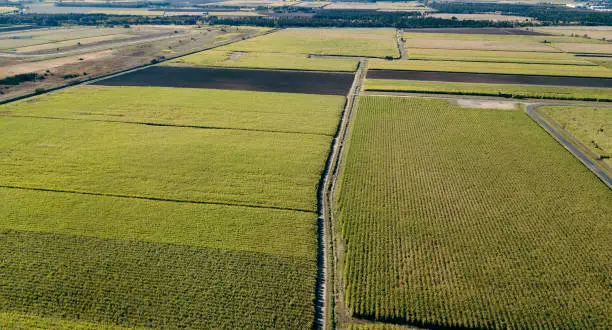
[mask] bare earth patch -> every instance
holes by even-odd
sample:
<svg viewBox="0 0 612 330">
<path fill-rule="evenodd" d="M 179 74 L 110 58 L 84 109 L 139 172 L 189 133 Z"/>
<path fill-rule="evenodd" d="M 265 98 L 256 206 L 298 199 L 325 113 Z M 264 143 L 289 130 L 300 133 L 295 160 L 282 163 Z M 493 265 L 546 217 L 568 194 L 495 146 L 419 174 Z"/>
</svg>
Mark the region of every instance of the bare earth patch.
<svg viewBox="0 0 612 330">
<path fill-rule="evenodd" d="M 469 99 L 457 99 L 456 104 L 461 107 L 468 108 L 478 108 L 489 109 L 510 110 L 517 110 L 517 106 L 516 102 L 510 101 L 483 100 Z"/>
<path fill-rule="evenodd" d="M 53 69 L 65 65 L 75 63 L 81 61 L 96 60 L 112 56 L 114 50 L 106 50 L 102 51 L 87 54 L 83 54 L 74 56 L 53 59 L 34 62 L 28 62 L 5 66 L 0 67 L 0 78 L 20 74 L 33 72 Z"/>
</svg>

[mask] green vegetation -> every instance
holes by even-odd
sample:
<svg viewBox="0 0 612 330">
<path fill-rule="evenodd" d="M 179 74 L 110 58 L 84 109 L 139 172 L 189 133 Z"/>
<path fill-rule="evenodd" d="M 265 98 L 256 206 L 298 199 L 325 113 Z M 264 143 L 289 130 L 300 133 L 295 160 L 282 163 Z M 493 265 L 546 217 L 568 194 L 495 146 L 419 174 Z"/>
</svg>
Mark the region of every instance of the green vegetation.
<svg viewBox="0 0 612 330">
<path fill-rule="evenodd" d="M 302 328 L 312 323 L 313 315 L 314 284 L 316 265 L 311 258 L 284 257 L 267 254 L 179 245 L 108 239 L 13 230 L 0 230 L 0 250 L 3 256 L 2 281 L 11 284 L 0 286 L 0 307 L 19 313 L 33 313 L 102 324 L 162 328 L 207 328 L 213 326 L 221 328 Z"/>
<path fill-rule="evenodd" d="M 268 53 L 263 53 L 224 51 L 212 50 L 186 56 L 173 61 L 170 63 L 179 63 L 200 66 L 227 67 L 257 68 L 270 69 L 320 70 L 321 71 L 355 71 L 358 63 L 357 59 L 335 58 L 323 58 L 311 57 L 306 54 Z"/>
<path fill-rule="evenodd" d="M 410 49 L 407 55 L 410 59 L 429 60 L 461 61 L 476 62 L 522 63 L 548 64 L 567 65 L 596 65 L 596 64 L 569 54 L 561 53 L 516 52 L 508 51 L 496 51 L 458 50 L 450 49 L 442 51 L 439 49 Z"/>
<path fill-rule="evenodd" d="M 344 279 L 347 306 L 355 317 L 433 327 L 500 328 L 610 328 L 609 307 L 612 302 L 609 293 L 610 248 L 612 196 L 605 185 L 525 114 L 520 111 L 459 108 L 442 100 L 369 96 L 360 98 L 340 187 L 337 208 L 341 236 L 346 244 Z"/>
<path fill-rule="evenodd" d="M 589 100 L 612 101 L 612 89 L 608 88 L 572 87 L 504 84 L 464 83 L 427 81 L 403 80 L 368 79 L 365 83 L 365 90 L 371 91 L 406 92 L 422 92 L 444 94 L 496 96 L 520 98 L 561 99 L 574 100 Z"/>
<path fill-rule="evenodd" d="M 544 113 L 555 121 L 558 125 L 580 141 L 585 146 L 608 165 L 612 167 L 612 137 L 612 108 L 600 107 L 572 106 L 547 106 L 543 107 L 538 107 L 537 110 Z"/>
<path fill-rule="evenodd" d="M 0 114 L 74 119 L 150 123 L 174 125 L 190 125 L 217 128 L 229 128 L 328 135 L 332 136 L 335 132 L 338 118 L 344 105 L 345 98 L 341 96 L 334 96 L 221 90 L 189 88 L 80 86 L 59 92 L 47 94 L 1 106 Z"/>
<path fill-rule="evenodd" d="M 0 196 L 3 202 L 0 206 L 0 214 L 3 220 L 0 230 L 6 228 L 17 230 L 114 239 L 195 246 L 264 253 L 292 257 L 306 258 L 311 257 L 316 245 L 315 234 L 316 230 L 315 221 L 316 215 L 310 212 L 300 212 L 262 208 L 175 202 L 42 191 L 36 191 L 6 188 L 0 188 Z"/>
<path fill-rule="evenodd" d="M 189 328 L 309 328 L 313 325 L 317 255 L 317 188 L 345 97 L 293 94 L 172 88 L 83 86 L 0 106 L 0 201 L 0 254 L 2 258 L 0 294 L 0 327 L 106 329 L 118 327 Z"/>
<path fill-rule="evenodd" d="M 387 56 L 400 57 L 395 38 L 395 29 L 331 29 L 291 28 L 228 45 L 217 49 L 220 50 L 238 51 L 268 53 L 280 53 L 330 55 L 365 56 L 385 58 Z"/>
<path fill-rule="evenodd" d="M 38 329 L 42 330 L 47 329 L 60 329 L 83 330 L 107 330 L 111 329 L 116 330 L 123 330 L 134 329 L 141 330 L 147 328 L 135 327 L 128 328 L 124 327 L 105 325 L 83 321 L 69 320 L 52 317 L 42 317 L 27 313 L 5 312 L 0 312 L 0 324 L 9 329 Z"/>
<path fill-rule="evenodd" d="M 549 36 L 545 35 L 541 36 L 537 35 L 516 35 L 482 34 L 452 33 L 417 33 L 411 32 L 404 34 L 405 39 L 411 40 L 416 39 L 426 39 L 449 40 L 480 41 L 492 41 L 511 42 L 544 43 L 545 40 L 548 43 L 606 43 L 604 41 L 593 39 L 584 39 L 565 36 Z"/>
<path fill-rule="evenodd" d="M 376 59 L 369 61 L 369 69 L 415 70 L 422 71 L 457 72 L 478 73 L 516 74 L 527 75 L 546 75 L 559 76 L 582 77 L 604 77 L 608 78 L 612 77 L 612 70 L 606 67 L 596 66 L 572 65 L 537 64 L 515 63 L 497 63 L 450 61 L 413 60 L 388 61 Z"/>
<path fill-rule="evenodd" d="M 332 137 L 321 135 L 277 133 L 237 130 L 198 129 L 51 119 L 4 117 L 0 124 L 0 149 L 9 151 L 3 158 L 0 174 L 0 185 L 13 185 L 23 187 L 135 196 L 203 202 L 242 204 L 316 211 L 316 189 Z"/>
</svg>

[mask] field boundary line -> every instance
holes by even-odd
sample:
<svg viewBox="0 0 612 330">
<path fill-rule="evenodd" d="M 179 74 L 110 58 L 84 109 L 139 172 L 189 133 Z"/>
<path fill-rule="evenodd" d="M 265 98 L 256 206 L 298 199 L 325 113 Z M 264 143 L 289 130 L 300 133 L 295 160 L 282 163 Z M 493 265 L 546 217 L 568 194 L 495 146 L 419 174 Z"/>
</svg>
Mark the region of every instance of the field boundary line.
<svg viewBox="0 0 612 330">
<path fill-rule="evenodd" d="M 268 209 L 290 211 L 308 213 L 317 213 L 315 211 L 304 209 L 280 207 L 275 206 L 240 203 L 219 202 L 211 201 L 184 200 L 180 199 L 165 198 L 146 196 L 133 195 L 109 193 L 101 193 L 82 191 L 61 189 L 30 187 L 24 187 L 8 185 L 0 185 L 0 188 L 36 191 L 56 193 L 63 193 L 105 197 L 122 198 L 145 200 L 154 201 L 179 203 L 230 206 L 253 208 Z"/>
<path fill-rule="evenodd" d="M 337 297 L 335 288 L 336 284 L 335 278 L 337 273 L 335 265 L 336 261 L 333 219 L 334 184 L 338 174 L 340 159 L 347 134 L 347 129 L 351 119 L 356 100 L 366 75 L 367 66 L 365 59 L 360 59 L 353 83 L 347 97 L 346 104 L 338 125 L 336 133 L 330 147 L 330 153 L 327 160 L 325 169 L 322 173 L 318 194 L 318 222 L 319 242 L 317 288 L 315 322 L 314 327 L 320 329 L 335 329 L 337 320 L 336 313 L 336 305 Z M 343 304 L 341 298 L 339 303 Z"/>
<path fill-rule="evenodd" d="M 464 74 L 496 75 L 513 76 L 538 76 L 558 78 L 591 78 L 607 80 L 612 84 L 612 76 L 586 76 L 582 75 L 578 76 L 564 75 L 536 74 L 538 73 L 510 73 L 490 72 L 468 71 L 452 71 L 420 69 L 395 69 L 375 68 L 371 68 L 368 70 L 375 71 L 388 71 L 409 72 L 413 71 L 418 72 L 430 72 L 441 73 Z M 575 87 L 591 87 L 589 86 L 572 86 Z M 422 60 L 425 61 L 437 61 L 435 60 Z M 374 79 L 382 79 L 380 78 L 371 78 Z M 497 63 L 495 62 L 487 62 L 490 63 Z M 402 80 L 401 78 L 396 80 Z M 406 80 L 411 80 L 409 79 L 403 79 Z M 536 86 L 541 86 L 539 85 L 533 85 Z M 564 85 L 558 85 L 561 86 L 566 86 Z"/>
<path fill-rule="evenodd" d="M 183 128 L 219 130 L 232 130 L 254 132 L 288 134 L 296 134 L 332 137 L 332 134 L 289 131 L 267 130 L 261 129 L 238 128 L 213 126 L 195 125 L 187 125 L 179 124 L 161 123 L 149 122 L 131 121 L 109 120 L 97 119 L 75 118 L 67 118 L 44 116 L 13 115 L 12 115 L 0 113 L 0 117 L 26 118 L 37 119 L 60 120 L 75 121 L 98 122 L 112 123 L 127 124 L 149 126 Z"/>
<path fill-rule="evenodd" d="M 1 105 L 24 99 L 30 98 L 34 96 L 45 94 L 73 87 L 75 86 L 91 84 L 106 79 L 141 70 L 167 62 L 178 58 L 198 53 L 204 51 L 217 48 L 241 41 L 275 32 L 281 29 L 278 28 L 255 35 L 246 37 L 245 39 L 239 39 L 231 40 L 215 45 L 210 46 L 194 51 L 172 57 L 165 58 L 160 60 L 156 63 L 150 63 L 106 74 L 101 76 L 89 78 L 78 82 L 74 82 L 59 86 L 47 89 L 43 92 L 34 92 L 11 98 L 4 100 L 0 100 L 0 105 Z"/>
<path fill-rule="evenodd" d="M 525 109 L 525 111 L 532 120 L 533 120 L 576 158 L 611 190 L 612 188 L 612 178 L 589 157 L 586 152 L 583 151 L 581 145 L 578 143 L 572 143 L 573 136 L 564 130 L 558 127 L 553 123 L 551 123 L 546 120 L 537 112 L 536 108 L 540 106 L 550 105 L 552 106 L 556 104 L 537 103 L 533 104 L 528 104 Z"/>
</svg>

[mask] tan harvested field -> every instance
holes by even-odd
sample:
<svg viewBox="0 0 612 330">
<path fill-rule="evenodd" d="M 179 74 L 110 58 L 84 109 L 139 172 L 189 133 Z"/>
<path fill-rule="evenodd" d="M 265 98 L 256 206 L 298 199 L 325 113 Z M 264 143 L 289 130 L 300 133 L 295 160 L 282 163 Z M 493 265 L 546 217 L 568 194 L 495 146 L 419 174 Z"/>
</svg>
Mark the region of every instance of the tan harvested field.
<svg viewBox="0 0 612 330">
<path fill-rule="evenodd" d="M 559 35 L 580 37 L 581 38 L 585 36 L 589 38 L 612 40 L 612 26 L 550 26 L 548 27 L 538 27 L 534 28 L 535 31 Z"/>
<path fill-rule="evenodd" d="M 409 50 L 407 55 L 409 59 L 435 60 L 458 61 L 485 62 L 516 63 L 564 64 L 579 65 L 593 65 L 595 64 L 585 58 L 575 56 L 571 54 L 563 53 L 518 52 L 510 51 L 491 51 L 446 49 L 442 51 L 439 49 L 419 49 L 415 48 Z"/>
<path fill-rule="evenodd" d="M 452 39 L 450 35 L 448 39 L 435 39 L 424 36 L 417 38 L 409 38 L 404 42 L 409 54 L 411 48 L 442 49 L 475 50 L 500 51 L 544 52 L 561 52 L 548 44 L 532 42 L 515 41 L 511 42 L 503 40 L 496 41 L 486 40 L 466 40 Z"/>
<path fill-rule="evenodd" d="M 102 42 L 107 41 L 117 41 L 132 38 L 134 37 L 134 35 L 126 34 L 114 34 L 110 35 L 100 36 L 73 40 L 69 40 L 51 43 L 42 44 L 23 47 L 18 48 L 14 51 L 22 53 L 38 52 L 53 49 L 75 46 L 81 45 L 81 46 L 93 44 Z"/>
<path fill-rule="evenodd" d="M 607 54 L 612 55 L 612 43 L 598 44 L 592 44 L 570 43 L 557 43 L 552 46 L 564 51 L 572 53 Z"/>
<path fill-rule="evenodd" d="M 18 7 L 8 6 L 0 6 L 0 14 L 2 14 L 11 13 L 19 10 L 19 8 Z"/>
<path fill-rule="evenodd" d="M 251 17 L 264 16 L 262 15 L 252 11 L 229 11 L 227 12 L 208 12 L 208 16 L 230 17 Z"/>
<path fill-rule="evenodd" d="M 4 86 L 0 91 L 0 100 L 4 100 L 34 92 L 37 88 L 48 89 L 79 81 L 83 79 L 95 77 L 126 69 L 151 63 L 152 60 L 159 60 L 170 57 L 174 57 L 200 50 L 217 45 L 240 40 L 244 37 L 258 35 L 267 29 L 246 27 L 234 28 L 226 28 L 224 32 L 217 28 L 206 28 L 167 26 L 163 29 L 173 32 L 169 38 L 139 41 L 135 42 L 127 41 L 125 45 L 112 43 L 112 50 L 95 46 L 89 51 L 85 45 L 81 53 L 70 52 L 66 54 L 49 55 L 37 57 L 0 57 L 0 71 L 4 77 L 17 74 L 28 73 L 37 73 L 41 75 L 46 75 L 46 79 L 33 82 L 26 82 L 19 85 Z M 140 29 L 150 31 L 154 28 L 145 26 Z M 75 75 L 75 77 L 64 79 L 65 75 Z M 228 38 L 218 38 L 227 34 Z M 46 32 L 56 31 L 55 28 Z M 174 29 L 180 33 L 174 34 Z M 38 31 L 39 35 L 45 31 Z"/>
<path fill-rule="evenodd" d="M 341 9 L 348 10 L 346 9 L 361 10 L 369 10 L 392 11 L 430 11 L 431 8 L 424 6 L 420 3 L 416 1 L 398 2 L 388 2 L 384 1 L 380 2 L 335 2 L 325 7 L 325 9 Z"/>
<path fill-rule="evenodd" d="M 126 10 L 114 10 L 98 9 L 88 11 L 89 14 L 107 14 L 122 15 L 145 16 L 163 16 L 165 11 L 153 10 L 140 10 L 136 9 Z"/>
<path fill-rule="evenodd" d="M 255 7 L 262 6 L 273 7 L 292 6 L 300 2 L 298 1 L 293 1 L 271 0 L 227 0 L 229 1 L 214 2 L 202 5 L 205 6 L 220 6 L 243 7 Z"/>
<path fill-rule="evenodd" d="M 304 1 L 295 5 L 295 7 L 310 8 L 320 8 L 333 3 L 329 1 Z"/>
<path fill-rule="evenodd" d="M 438 13 L 434 13 L 427 16 L 438 18 L 447 19 L 451 19 L 453 16 L 459 20 L 468 20 L 491 21 L 505 21 L 536 22 L 533 18 L 522 16 L 516 16 L 496 14 L 492 13 L 482 14 L 458 14 Z"/>
<path fill-rule="evenodd" d="M 113 50 L 105 50 L 97 52 L 89 53 L 80 55 L 63 57 L 52 59 L 33 62 L 25 62 L 7 66 L 2 66 L 2 72 L 0 72 L 0 79 L 9 76 L 33 72 L 49 70 L 81 61 L 96 61 L 113 56 L 114 52 Z"/>
</svg>

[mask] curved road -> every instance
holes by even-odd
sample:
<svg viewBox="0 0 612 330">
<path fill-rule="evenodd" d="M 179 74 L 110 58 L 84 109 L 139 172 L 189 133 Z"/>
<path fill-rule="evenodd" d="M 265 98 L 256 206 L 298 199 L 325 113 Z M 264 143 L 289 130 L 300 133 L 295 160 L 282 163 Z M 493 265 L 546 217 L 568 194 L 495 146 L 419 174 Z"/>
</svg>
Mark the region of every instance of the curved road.
<svg viewBox="0 0 612 330">
<path fill-rule="evenodd" d="M 539 106 L 545 105 L 547 104 L 537 103 L 535 104 L 528 104 L 526 107 L 527 114 L 550 134 L 565 148 L 571 152 L 576 157 L 591 171 L 612 190 L 612 178 L 598 166 L 581 150 L 574 145 L 557 130 L 536 113 L 534 109 Z"/>
</svg>

